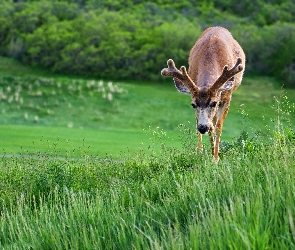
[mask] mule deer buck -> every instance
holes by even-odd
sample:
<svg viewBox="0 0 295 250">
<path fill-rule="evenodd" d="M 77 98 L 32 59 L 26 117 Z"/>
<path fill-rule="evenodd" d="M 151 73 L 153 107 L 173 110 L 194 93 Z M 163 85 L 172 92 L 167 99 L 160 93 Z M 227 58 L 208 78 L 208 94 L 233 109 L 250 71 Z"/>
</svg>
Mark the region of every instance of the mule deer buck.
<svg viewBox="0 0 295 250">
<path fill-rule="evenodd" d="M 160 73 L 164 76 L 169 76 L 173 77 L 175 85 L 179 92 L 191 95 L 192 99 L 191 105 L 195 109 L 198 135 L 198 149 L 202 150 L 202 134 L 209 134 L 213 157 L 218 161 L 219 145 L 224 121 L 228 112 L 233 91 L 236 90 L 241 83 L 243 74 L 245 67 L 245 55 L 241 47 L 228 30 L 221 27 L 211 27 L 204 31 L 190 51 L 189 60 L 189 67 L 188 74 L 184 65 L 178 70 L 175 66 L 174 60 L 170 59 L 167 62 L 168 68 L 164 68 Z"/>
</svg>

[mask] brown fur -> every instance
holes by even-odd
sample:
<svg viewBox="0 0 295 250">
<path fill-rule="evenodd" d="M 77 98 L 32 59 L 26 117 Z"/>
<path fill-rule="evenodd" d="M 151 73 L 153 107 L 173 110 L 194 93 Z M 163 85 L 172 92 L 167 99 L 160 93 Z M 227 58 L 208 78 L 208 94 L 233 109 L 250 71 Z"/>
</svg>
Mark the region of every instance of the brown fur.
<svg viewBox="0 0 295 250">
<path fill-rule="evenodd" d="M 242 64 L 245 69 L 245 55 L 241 47 L 238 43 L 232 36 L 230 32 L 226 29 L 221 27 L 212 27 L 205 30 L 196 42 L 190 52 L 189 59 L 189 68 L 188 73 L 190 77 L 196 85 L 201 88 L 208 88 L 212 86 L 219 76 L 220 76 L 225 65 L 228 65 L 230 69 L 233 67 L 239 57 L 242 59 Z M 243 71 L 235 76 L 234 87 L 231 92 L 233 92 L 240 84 L 242 80 Z M 223 94 L 223 98 L 227 98 L 228 94 Z"/>
</svg>

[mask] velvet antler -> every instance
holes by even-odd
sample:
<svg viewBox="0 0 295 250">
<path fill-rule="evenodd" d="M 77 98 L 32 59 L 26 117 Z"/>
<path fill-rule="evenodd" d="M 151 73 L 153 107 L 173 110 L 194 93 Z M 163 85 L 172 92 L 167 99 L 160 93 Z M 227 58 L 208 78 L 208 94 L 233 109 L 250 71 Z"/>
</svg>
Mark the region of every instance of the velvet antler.
<svg viewBox="0 0 295 250">
<path fill-rule="evenodd" d="M 238 58 L 236 62 L 236 63 L 232 69 L 228 70 L 228 66 L 226 64 L 224 67 L 222 73 L 212 86 L 211 88 L 212 92 L 217 92 L 221 86 L 225 83 L 231 78 L 235 75 L 243 70 L 243 67 L 241 63 L 242 63 L 242 59 L 240 58 Z"/>
<path fill-rule="evenodd" d="M 199 89 L 192 80 L 188 74 L 186 70 L 185 66 L 181 66 L 180 70 L 177 69 L 173 60 L 171 59 L 170 58 L 167 62 L 168 68 L 164 68 L 161 72 L 162 75 L 165 76 L 169 76 L 174 77 L 182 81 L 182 82 L 189 90 L 191 94 L 198 92 L 199 92 Z"/>
</svg>

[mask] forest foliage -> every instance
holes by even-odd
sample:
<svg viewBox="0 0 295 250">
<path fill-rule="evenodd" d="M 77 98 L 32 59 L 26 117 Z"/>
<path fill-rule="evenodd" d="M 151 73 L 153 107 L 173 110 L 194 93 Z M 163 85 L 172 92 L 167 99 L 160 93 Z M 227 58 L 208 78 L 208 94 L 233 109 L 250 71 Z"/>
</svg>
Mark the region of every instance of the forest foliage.
<svg viewBox="0 0 295 250">
<path fill-rule="evenodd" d="M 144 1 L 140 0 L 84 0 L 50 1 L 40 0 L 36 1 L 0 0 L 0 55 L 15 58 L 27 64 L 48 67 L 54 72 L 98 77 L 108 79 L 161 80 L 160 70 L 165 67 L 167 59 L 173 58 L 178 66 L 187 64 L 187 60 L 190 49 L 204 29 L 210 26 L 217 25 L 228 28 L 244 49 L 247 59 L 246 72 L 250 73 L 276 76 L 285 85 L 295 86 L 295 0 L 244 0 L 240 1 L 228 0 L 201 0 L 196 2 L 192 0 L 177 0 L 173 1 L 163 0 Z"/>
</svg>

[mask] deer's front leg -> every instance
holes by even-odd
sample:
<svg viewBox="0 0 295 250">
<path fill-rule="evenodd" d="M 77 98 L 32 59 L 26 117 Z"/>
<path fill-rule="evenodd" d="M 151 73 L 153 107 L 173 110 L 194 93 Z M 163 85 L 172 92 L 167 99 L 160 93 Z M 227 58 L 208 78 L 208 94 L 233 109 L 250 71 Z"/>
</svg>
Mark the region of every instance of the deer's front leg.
<svg viewBox="0 0 295 250">
<path fill-rule="evenodd" d="M 198 140 L 197 149 L 198 150 L 202 152 L 203 151 L 202 138 L 202 134 L 197 131 L 198 136 Z"/>
<path fill-rule="evenodd" d="M 222 132 L 223 124 L 226 117 L 228 113 L 229 107 L 230 106 L 226 106 L 222 107 L 219 113 L 219 115 L 217 119 L 215 130 L 216 137 L 215 138 L 214 152 L 213 153 L 215 159 L 218 160 L 219 147 L 220 139 Z"/>
<path fill-rule="evenodd" d="M 198 150 L 202 152 L 203 151 L 202 138 L 202 134 L 198 132 L 197 126 L 198 122 L 198 118 L 196 116 L 196 130 L 198 137 L 197 150 Z"/>
<path fill-rule="evenodd" d="M 214 157 L 215 147 L 215 136 L 214 131 L 210 131 L 209 133 L 211 148 L 212 154 Z"/>
</svg>

